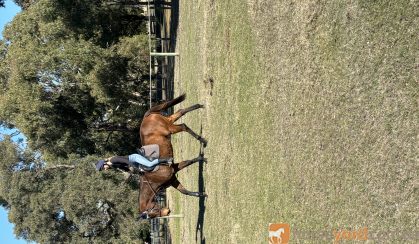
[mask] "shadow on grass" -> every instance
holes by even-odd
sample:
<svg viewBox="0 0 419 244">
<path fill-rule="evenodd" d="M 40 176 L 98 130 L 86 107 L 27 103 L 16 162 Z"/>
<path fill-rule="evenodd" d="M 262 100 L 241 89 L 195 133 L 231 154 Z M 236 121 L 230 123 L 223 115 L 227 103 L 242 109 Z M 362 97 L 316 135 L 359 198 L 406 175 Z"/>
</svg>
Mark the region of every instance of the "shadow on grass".
<svg viewBox="0 0 419 244">
<path fill-rule="evenodd" d="M 198 243 L 205 244 L 206 242 L 205 236 L 204 233 L 204 224 L 206 207 L 205 205 L 206 197 L 200 197 L 199 200 L 199 210 L 197 222 L 196 227 L 195 239 L 197 244 Z M 200 161 L 199 163 L 198 182 L 198 188 L 199 192 L 205 192 L 205 187 L 203 171 L 204 169 L 204 161 Z M 200 156 L 204 158 L 205 157 L 204 152 L 204 146 L 201 142 L 201 145 L 199 155 Z M 202 124 L 201 126 L 201 130 L 200 134 L 202 135 Z"/>
</svg>

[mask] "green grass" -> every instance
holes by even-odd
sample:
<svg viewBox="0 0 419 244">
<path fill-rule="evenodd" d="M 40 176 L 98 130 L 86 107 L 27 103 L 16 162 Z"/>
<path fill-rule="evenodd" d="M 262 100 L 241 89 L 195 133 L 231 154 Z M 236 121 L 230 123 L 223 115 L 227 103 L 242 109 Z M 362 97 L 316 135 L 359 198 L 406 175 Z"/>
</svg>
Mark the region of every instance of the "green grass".
<svg viewBox="0 0 419 244">
<path fill-rule="evenodd" d="M 207 108 L 187 115 L 181 120 L 198 133 L 202 125 L 202 135 L 210 141 L 204 155 L 209 159 L 203 170 L 205 188 L 209 196 L 205 203 L 203 232 L 196 231 L 199 213 L 199 200 L 170 190 L 170 204 L 175 213 L 183 212 L 185 218 L 171 221 L 171 231 L 175 243 L 195 243 L 205 237 L 206 243 L 267 243 L 269 223 L 283 222 L 291 224 L 292 243 L 330 243 L 333 239 L 332 230 L 354 230 L 368 226 L 370 242 L 380 243 L 415 243 L 414 239 L 402 240 L 409 233 L 418 229 L 418 117 L 419 33 L 418 1 L 255 1 L 189 1 L 180 3 L 180 27 L 178 31 L 177 50 L 181 55 L 177 63 L 176 94 L 186 92 L 189 98 L 180 106 L 184 107 L 200 102 Z M 173 136 L 176 161 L 196 157 L 199 152 L 199 143 L 186 133 Z M 188 189 L 198 190 L 198 164 L 179 173 L 179 178 Z M 297 231 L 321 231 L 325 233 L 323 241 L 319 236 L 296 236 Z M 396 236 L 380 237 L 375 235 L 389 230 Z M 209 78 L 214 81 L 212 91 Z"/>
</svg>

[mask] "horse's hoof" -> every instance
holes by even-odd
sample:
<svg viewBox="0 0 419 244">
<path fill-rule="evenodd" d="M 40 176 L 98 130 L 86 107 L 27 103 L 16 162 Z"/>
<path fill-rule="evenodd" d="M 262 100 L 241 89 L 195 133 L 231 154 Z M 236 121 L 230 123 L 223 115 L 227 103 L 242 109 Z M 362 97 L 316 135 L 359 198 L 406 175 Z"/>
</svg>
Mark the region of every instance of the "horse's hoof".
<svg viewBox="0 0 419 244">
<path fill-rule="evenodd" d="M 202 138 L 200 141 L 204 148 L 206 147 L 208 142 L 206 142 L 208 141 Z"/>
<path fill-rule="evenodd" d="M 197 158 L 198 163 L 199 162 L 203 162 L 207 163 L 207 158 L 200 156 Z"/>
<path fill-rule="evenodd" d="M 207 198 L 209 196 L 205 193 L 201 193 L 201 194 L 200 198 L 201 197 Z"/>
<path fill-rule="evenodd" d="M 199 105 L 199 108 L 205 108 L 205 105 L 201 104 L 197 104 Z"/>
</svg>

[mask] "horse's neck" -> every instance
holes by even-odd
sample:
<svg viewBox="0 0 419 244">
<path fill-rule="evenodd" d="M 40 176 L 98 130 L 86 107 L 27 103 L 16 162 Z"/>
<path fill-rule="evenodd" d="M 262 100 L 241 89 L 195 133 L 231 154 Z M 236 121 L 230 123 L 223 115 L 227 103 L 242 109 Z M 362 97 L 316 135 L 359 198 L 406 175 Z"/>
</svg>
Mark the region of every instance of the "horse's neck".
<svg viewBox="0 0 419 244">
<path fill-rule="evenodd" d="M 143 176 L 142 174 L 141 176 L 142 180 L 139 182 L 141 182 L 140 186 L 141 190 L 145 190 L 146 189 L 151 191 L 149 192 L 151 192 L 155 191 L 156 193 L 161 189 L 161 185 L 158 183 L 152 181 L 147 175 L 154 173 L 152 172 L 144 172 Z"/>
</svg>

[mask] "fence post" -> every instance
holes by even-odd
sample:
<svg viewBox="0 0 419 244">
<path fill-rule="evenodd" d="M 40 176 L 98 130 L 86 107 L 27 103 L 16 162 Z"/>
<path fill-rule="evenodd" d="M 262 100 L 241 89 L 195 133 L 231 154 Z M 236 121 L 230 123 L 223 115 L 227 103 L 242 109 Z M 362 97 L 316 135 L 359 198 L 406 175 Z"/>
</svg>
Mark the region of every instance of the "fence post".
<svg viewBox="0 0 419 244">
<path fill-rule="evenodd" d="M 179 56 L 179 53 L 168 52 L 166 53 L 162 52 L 164 53 L 153 52 L 150 52 L 150 55 L 153 56 L 161 56 L 165 57 L 174 56 Z"/>
</svg>

